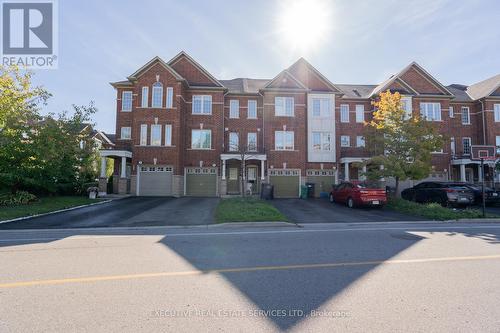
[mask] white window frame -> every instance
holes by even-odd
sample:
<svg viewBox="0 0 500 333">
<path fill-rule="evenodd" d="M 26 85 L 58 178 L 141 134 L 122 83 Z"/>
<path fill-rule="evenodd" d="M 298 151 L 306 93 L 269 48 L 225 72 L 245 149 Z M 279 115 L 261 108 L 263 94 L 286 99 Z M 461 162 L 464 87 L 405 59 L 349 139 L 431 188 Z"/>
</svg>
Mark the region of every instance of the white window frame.
<svg viewBox="0 0 500 333">
<path fill-rule="evenodd" d="M 312 132 L 312 149 L 315 151 L 324 151 L 322 152 L 332 151 L 332 133 L 328 132 L 325 132 L 316 131 Z M 319 138 L 319 142 L 314 142 L 318 140 Z"/>
<path fill-rule="evenodd" d="M 407 120 L 411 118 L 412 116 L 412 98 L 408 96 L 403 96 L 405 97 L 401 97 L 401 105 L 404 111 L 404 119 Z"/>
<path fill-rule="evenodd" d="M 212 141 L 211 139 L 212 137 L 212 132 L 211 130 L 201 129 L 192 129 L 191 142 L 191 149 L 196 150 L 210 150 Z M 208 133 L 209 135 L 209 147 L 207 148 L 203 148 L 202 146 L 201 137 L 201 133 Z M 195 133 L 196 132 L 200 133 L 200 143 L 199 147 L 196 147 L 194 144 L 193 136 Z"/>
<path fill-rule="evenodd" d="M 452 156 L 455 155 L 456 155 L 456 144 L 455 137 L 451 137 L 450 140 L 450 149 Z"/>
<path fill-rule="evenodd" d="M 165 127 L 165 146 L 172 146 L 172 125 L 170 124 L 166 124 Z"/>
<path fill-rule="evenodd" d="M 340 122 L 343 123 L 349 123 L 349 112 L 350 114 L 349 108 L 349 104 L 341 104 L 340 107 Z"/>
<path fill-rule="evenodd" d="M 131 127 L 125 126 L 126 127 L 121 127 L 120 132 L 120 139 L 123 140 L 130 140 L 131 138 Z"/>
<path fill-rule="evenodd" d="M 500 136 L 496 136 L 495 139 L 496 150 L 497 154 L 500 152 Z"/>
<path fill-rule="evenodd" d="M 210 95 L 193 95 L 192 98 L 192 114 L 195 115 L 211 115 L 212 113 L 212 96 Z M 200 109 L 197 113 L 196 106 L 197 100 L 199 100 L 200 105 Z"/>
<path fill-rule="evenodd" d="M 147 139 L 148 125 L 146 124 L 141 124 L 140 129 L 140 145 L 142 146 L 146 146 L 147 144 Z"/>
<path fill-rule="evenodd" d="M 364 123 L 364 105 L 362 104 L 357 104 L 355 107 L 355 117 L 356 123 Z"/>
<path fill-rule="evenodd" d="M 312 117 L 317 118 L 324 118 L 329 117 L 331 116 L 330 105 L 331 100 L 328 98 L 317 97 L 313 97 L 312 100 Z"/>
<path fill-rule="evenodd" d="M 494 121 L 496 122 L 500 122 L 500 104 L 495 104 L 493 105 L 494 115 Z"/>
<path fill-rule="evenodd" d="M 162 108 L 163 106 L 163 85 L 159 82 L 155 82 L 152 87 L 152 100 L 151 107 L 154 108 Z M 158 100 L 158 96 L 159 98 L 159 104 L 157 104 Z"/>
<path fill-rule="evenodd" d="M 462 137 L 462 151 L 463 155 L 471 155 L 471 150 L 472 142 L 471 137 Z M 468 149 L 469 150 L 467 154 L 465 147 L 465 144 L 464 144 L 466 140 L 469 142 Z"/>
<path fill-rule="evenodd" d="M 461 120 L 463 125 L 469 125 L 471 124 L 470 113 L 470 108 L 468 107 L 462 106 L 461 109 Z M 467 115 L 466 119 L 464 119 L 464 115 Z"/>
<path fill-rule="evenodd" d="M 237 132 L 229 132 L 228 139 L 228 150 L 234 152 L 239 151 L 239 133 Z"/>
<path fill-rule="evenodd" d="M 153 146 L 161 146 L 162 140 L 162 125 L 158 124 L 153 124 L 152 126 L 151 124 L 150 139 L 150 145 Z M 154 135 L 157 134 L 160 136 L 158 138 L 154 138 Z"/>
<path fill-rule="evenodd" d="M 133 95 L 132 91 L 122 91 L 121 110 L 123 112 L 131 112 L 132 110 L 133 99 Z M 124 96 L 128 96 L 127 98 Z"/>
<path fill-rule="evenodd" d="M 294 117 L 294 107 L 295 109 L 294 101 L 294 97 L 277 97 L 279 96 L 275 97 L 275 116 L 290 117 Z"/>
<path fill-rule="evenodd" d="M 256 132 L 248 132 L 247 135 L 247 150 L 250 151 L 254 152 L 258 150 L 258 137 Z M 252 147 L 250 143 L 251 141 L 251 137 L 254 137 L 255 139 L 255 145 L 253 146 Z"/>
<path fill-rule="evenodd" d="M 229 118 L 234 119 L 238 119 L 239 117 L 239 100 L 235 99 L 231 99 L 230 102 Z"/>
<path fill-rule="evenodd" d="M 166 108 L 173 108 L 173 87 L 167 87 L 166 92 Z"/>
<path fill-rule="evenodd" d="M 352 146 L 350 144 L 350 136 L 346 135 L 341 135 L 340 139 L 341 143 L 341 147 L 348 147 Z"/>
<path fill-rule="evenodd" d="M 421 116 L 425 118 L 428 121 L 440 121 L 442 120 L 441 115 L 441 104 L 436 102 L 421 102 L 420 105 L 420 112 Z"/>
<path fill-rule="evenodd" d="M 257 119 L 257 100 L 248 100 L 247 105 L 247 119 Z M 253 113 L 254 111 L 255 116 L 251 116 L 251 112 Z M 251 108 L 251 104 L 255 106 Z"/>
<path fill-rule="evenodd" d="M 361 148 L 365 147 L 366 145 L 364 136 L 356 136 L 356 147 Z"/>
<path fill-rule="evenodd" d="M 229 168 L 229 174 L 228 176 L 229 180 L 237 180 L 238 178 L 238 168 Z"/>
<path fill-rule="evenodd" d="M 454 118 L 454 108 L 453 106 L 449 106 L 449 118 Z"/>
<path fill-rule="evenodd" d="M 141 99 L 141 107 L 146 108 L 148 107 L 149 89 L 149 87 L 148 86 L 144 86 L 143 88 L 142 86 Z"/>
<path fill-rule="evenodd" d="M 294 131 L 275 131 L 275 150 L 280 151 L 293 151 L 294 149 Z M 292 145 L 287 145 L 291 141 Z"/>
</svg>

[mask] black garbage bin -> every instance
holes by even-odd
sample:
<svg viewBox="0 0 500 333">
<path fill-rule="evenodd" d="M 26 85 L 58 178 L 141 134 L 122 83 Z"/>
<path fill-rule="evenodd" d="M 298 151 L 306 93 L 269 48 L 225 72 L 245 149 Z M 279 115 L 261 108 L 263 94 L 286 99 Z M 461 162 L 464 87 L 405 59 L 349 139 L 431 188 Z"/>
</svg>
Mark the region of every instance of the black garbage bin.
<svg viewBox="0 0 500 333">
<path fill-rule="evenodd" d="M 307 198 L 314 198 L 315 190 L 315 183 L 306 183 L 307 191 Z"/>
<path fill-rule="evenodd" d="M 274 197 L 274 186 L 271 184 L 267 183 L 263 183 L 262 185 L 261 192 L 261 196 L 260 194 L 261 199 L 268 200 L 272 200 Z"/>
</svg>

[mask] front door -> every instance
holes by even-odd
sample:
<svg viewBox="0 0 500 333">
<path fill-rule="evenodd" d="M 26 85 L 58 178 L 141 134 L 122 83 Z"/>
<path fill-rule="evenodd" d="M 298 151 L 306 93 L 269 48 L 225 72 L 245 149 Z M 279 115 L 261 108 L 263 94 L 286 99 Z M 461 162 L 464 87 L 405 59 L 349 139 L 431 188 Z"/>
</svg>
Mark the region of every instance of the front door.
<svg viewBox="0 0 500 333">
<path fill-rule="evenodd" d="M 257 175 L 257 167 L 255 166 L 248 166 L 247 169 L 247 192 L 250 192 L 251 189 L 251 194 L 254 194 L 259 192 L 258 186 Z"/>
<path fill-rule="evenodd" d="M 230 167 L 229 169 L 228 167 L 227 186 L 227 193 L 230 194 L 239 194 L 240 192 L 239 170 L 237 167 Z"/>
</svg>

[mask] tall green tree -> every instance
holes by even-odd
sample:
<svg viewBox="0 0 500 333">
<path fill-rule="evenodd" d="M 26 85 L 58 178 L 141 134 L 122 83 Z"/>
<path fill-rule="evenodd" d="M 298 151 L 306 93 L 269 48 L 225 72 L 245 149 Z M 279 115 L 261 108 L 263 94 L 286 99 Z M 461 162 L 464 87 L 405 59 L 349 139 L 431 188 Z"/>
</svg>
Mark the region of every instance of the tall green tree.
<svg viewBox="0 0 500 333">
<path fill-rule="evenodd" d="M 431 153 L 442 149 L 445 139 L 439 132 L 437 124 L 420 116 L 419 112 L 414 112 L 411 116 L 406 113 L 401 102 L 401 94 L 388 91 L 381 93 L 373 104 L 375 108 L 373 119 L 365 124 L 365 138 L 366 146 L 372 157 L 369 163 L 366 175 L 368 179 L 377 180 L 383 177 L 391 177 L 395 178 L 396 193 L 398 193 L 400 181 L 411 179 L 416 180 L 422 179 L 428 176 L 432 170 L 431 159 Z"/>
</svg>

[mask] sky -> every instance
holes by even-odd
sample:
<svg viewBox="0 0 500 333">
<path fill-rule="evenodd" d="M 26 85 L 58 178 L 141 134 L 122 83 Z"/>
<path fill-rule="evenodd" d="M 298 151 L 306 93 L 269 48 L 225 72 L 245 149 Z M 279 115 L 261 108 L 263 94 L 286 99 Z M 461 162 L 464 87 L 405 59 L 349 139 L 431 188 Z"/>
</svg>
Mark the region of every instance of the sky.
<svg viewBox="0 0 500 333">
<path fill-rule="evenodd" d="M 156 55 L 168 61 L 183 49 L 218 79 L 229 79 L 237 77 L 272 78 L 299 58 L 304 57 L 333 83 L 344 84 L 378 84 L 413 61 L 418 63 L 445 85 L 453 83 L 471 84 L 500 73 L 500 0 L 416 0 L 412 1 L 384 0 L 371 1 L 343 0 L 295 0 L 283 1 L 265 0 L 243 1 L 179 1 L 59 0 L 59 65 L 57 70 L 35 70 L 34 84 L 45 86 L 53 95 L 43 112 L 58 112 L 71 109 L 72 104 L 87 105 L 93 100 L 98 110 L 94 117 L 97 128 L 109 133 L 115 133 L 116 92 L 109 82 L 123 80 Z"/>
</svg>

